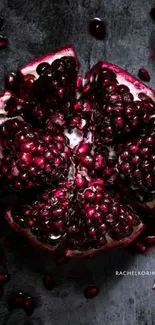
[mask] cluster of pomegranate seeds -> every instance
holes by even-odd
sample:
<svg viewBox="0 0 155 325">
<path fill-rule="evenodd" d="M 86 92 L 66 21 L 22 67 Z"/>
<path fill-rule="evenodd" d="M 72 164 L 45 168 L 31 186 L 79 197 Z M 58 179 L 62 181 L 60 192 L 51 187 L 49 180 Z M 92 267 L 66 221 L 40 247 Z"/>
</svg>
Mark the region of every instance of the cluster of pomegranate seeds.
<svg viewBox="0 0 155 325">
<path fill-rule="evenodd" d="M 118 139 L 123 135 L 127 136 L 129 134 L 135 130 L 142 125 L 148 122 L 151 116 L 155 111 L 155 104 L 151 97 L 140 91 L 136 94 L 134 99 L 134 94 L 130 92 L 129 85 L 120 84 L 118 79 L 123 77 L 116 74 L 111 68 L 105 67 L 101 65 L 97 75 L 97 71 L 98 67 L 94 68 L 94 74 L 92 71 L 92 76 L 90 79 L 90 87 L 91 87 L 95 97 L 95 102 L 97 102 L 96 109 L 94 113 L 94 118 L 97 129 L 97 131 L 100 135 L 104 143 L 109 143 L 114 142 Z"/>
<path fill-rule="evenodd" d="M 33 130 L 29 124 L 14 119 L 12 120 L 8 120 L 1 128 L 1 140 L 3 144 L 4 156 L 1 161 L 0 166 L 1 183 L 7 184 L 9 178 L 9 187 L 15 190 L 23 188 L 30 188 L 39 185 L 50 183 L 55 179 L 62 179 L 68 175 L 68 170 L 71 163 L 71 151 L 67 144 L 68 143 L 67 139 L 64 135 L 52 136 L 52 135 Z M 14 150 L 10 151 L 14 146 Z"/>
<path fill-rule="evenodd" d="M 146 127 L 141 131 L 140 135 L 135 136 L 135 138 L 130 141 L 127 141 L 123 146 L 123 151 L 121 155 L 120 153 L 119 159 L 118 168 L 120 175 L 126 182 L 131 188 L 139 198 L 142 201 L 151 201 L 155 196 L 155 188 L 154 190 L 155 182 L 155 124 L 155 120 L 153 117 Z"/>
<path fill-rule="evenodd" d="M 102 19 L 97 18 L 92 19 L 89 23 L 89 33 L 98 40 L 104 40 L 106 35 L 106 28 L 105 24 Z"/>
<path fill-rule="evenodd" d="M 149 82 L 151 78 L 150 79 L 150 74 L 149 73 L 146 69 L 142 68 L 140 69 L 139 70 L 138 75 L 140 79 L 144 81 Z"/>
<path fill-rule="evenodd" d="M 28 316 L 31 316 L 33 314 L 35 307 L 35 302 L 33 297 L 26 294 L 22 292 L 15 292 L 17 293 L 12 293 L 8 300 L 8 306 L 10 310 L 17 308 L 23 309 Z"/>
</svg>

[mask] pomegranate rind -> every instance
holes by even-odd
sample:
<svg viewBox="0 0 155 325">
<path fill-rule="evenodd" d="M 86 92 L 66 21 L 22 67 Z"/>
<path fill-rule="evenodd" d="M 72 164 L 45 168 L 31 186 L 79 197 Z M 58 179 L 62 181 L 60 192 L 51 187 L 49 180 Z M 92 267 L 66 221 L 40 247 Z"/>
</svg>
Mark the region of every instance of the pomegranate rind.
<svg viewBox="0 0 155 325">
<path fill-rule="evenodd" d="M 1 124 L 7 120 L 8 118 L 6 117 L 7 113 L 4 108 L 5 108 L 5 106 L 8 100 L 12 97 L 12 93 L 10 91 L 6 90 L 0 95 L 0 124 Z"/>
<path fill-rule="evenodd" d="M 145 230 L 146 227 L 142 222 L 139 226 L 135 227 L 133 233 L 129 236 L 131 237 L 127 238 L 117 241 L 112 240 L 107 234 L 106 237 L 107 241 L 107 245 L 104 246 L 98 249 L 92 249 L 84 251 L 75 250 L 71 250 L 66 247 L 65 252 L 65 256 L 69 258 L 73 257 L 80 258 L 85 257 L 92 256 L 99 252 L 104 250 L 104 251 L 117 247 L 123 247 L 127 246 L 133 242 L 136 238 L 138 236 Z M 41 243 L 28 229 L 23 229 L 16 223 L 14 221 L 11 214 L 11 210 L 10 208 L 5 211 L 5 218 L 10 226 L 12 227 L 12 229 L 27 239 L 33 245 L 43 250 L 46 250 L 53 253 L 55 252 L 60 244 L 53 246 L 46 244 Z M 61 241 L 62 242 L 63 241 L 63 237 Z M 64 241 L 64 245 L 65 247 L 65 243 Z"/>
<path fill-rule="evenodd" d="M 155 101 L 155 90 L 154 90 L 147 86 L 136 78 L 137 77 L 132 76 L 129 72 L 121 68 L 114 64 L 108 62 L 100 61 L 87 73 L 86 78 L 87 81 L 91 80 L 91 76 L 92 77 L 94 73 L 98 73 L 98 71 L 102 68 L 106 68 L 111 70 L 115 73 L 116 73 L 119 84 L 124 84 L 129 87 L 130 91 L 133 95 L 134 96 L 134 100 L 138 100 L 139 99 L 138 96 L 139 92 L 143 92 L 148 96 L 154 101 Z"/>
<path fill-rule="evenodd" d="M 85 251 L 73 250 L 73 251 L 67 248 L 66 247 L 65 254 L 67 258 L 74 257 L 78 258 L 92 256 L 99 252 L 109 250 L 113 248 L 125 247 L 126 246 L 130 245 L 136 238 L 138 236 L 145 230 L 146 227 L 142 222 L 139 226 L 135 227 L 133 232 L 130 236 L 130 237 L 117 241 L 115 241 L 112 239 L 107 235 L 106 236 L 107 241 L 107 245 L 104 246 L 98 249 L 92 249 Z"/>
<path fill-rule="evenodd" d="M 62 47 L 48 54 L 37 58 L 25 65 L 20 69 L 20 73 L 24 75 L 31 74 L 29 75 L 34 75 L 37 79 L 38 75 L 36 69 L 39 64 L 43 62 L 48 62 L 50 65 L 54 60 L 62 58 L 64 56 L 71 56 L 75 58 L 77 65 L 77 70 L 78 68 L 78 61 L 74 50 L 73 47 L 68 45 L 69 46 Z"/>
<path fill-rule="evenodd" d="M 21 235 L 27 239 L 30 243 L 36 247 L 40 248 L 40 249 L 48 251 L 52 253 L 53 253 L 57 250 L 58 246 L 59 245 L 52 246 L 48 244 L 41 243 L 30 231 L 29 229 L 23 229 L 16 223 L 14 221 L 11 214 L 11 209 L 7 209 L 5 212 L 5 218 L 8 223 L 12 228 L 13 230 Z"/>
</svg>

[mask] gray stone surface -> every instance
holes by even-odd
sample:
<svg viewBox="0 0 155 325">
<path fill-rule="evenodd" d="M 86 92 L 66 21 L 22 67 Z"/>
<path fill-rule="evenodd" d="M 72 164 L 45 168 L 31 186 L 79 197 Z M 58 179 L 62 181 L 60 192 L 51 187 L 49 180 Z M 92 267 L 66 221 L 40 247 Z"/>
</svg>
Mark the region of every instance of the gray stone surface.
<svg viewBox="0 0 155 325">
<path fill-rule="evenodd" d="M 154 282 L 154 276 L 115 277 L 115 270 L 155 271 L 155 250 L 150 251 L 146 256 L 133 256 L 122 249 L 107 253 L 102 253 L 88 261 L 72 261 L 67 265 L 58 268 L 52 263 L 50 255 L 42 260 L 39 254 L 40 264 L 35 260 L 31 261 L 19 251 L 7 251 L 4 268 L 8 269 L 12 277 L 10 282 L 5 288 L 5 294 L 0 306 L 0 325 L 94 325 L 155 325 L 155 310 L 154 306 L 155 292 L 151 289 Z M 131 1 L 111 0 L 52 0 L 0 0 L 0 12 L 4 14 L 6 21 L 6 31 L 9 41 L 9 45 L 7 49 L 0 52 L 0 84 L 3 85 L 4 72 L 15 70 L 27 61 L 39 55 L 50 51 L 62 45 L 70 43 L 74 45 L 81 63 L 81 69 L 83 73 L 91 66 L 99 60 L 107 60 L 120 65 L 136 75 L 139 68 L 144 67 L 150 71 L 152 78 L 150 85 L 155 86 L 155 61 L 151 60 L 151 54 L 155 47 L 155 22 L 152 22 L 149 16 L 149 11 L 155 4 L 153 0 L 144 1 L 138 0 Z M 38 307 L 32 317 L 26 317 L 22 311 L 14 311 L 10 313 L 7 309 L 6 300 L 10 292 L 21 289 L 30 292 L 38 298 Z M 95 281 L 101 288 L 100 294 L 93 300 L 87 301 L 83 296 L 84 283 L 80 283 L 72 279 L 68 279 L 68 275 L 84 267 L 88 267 Z M 87 28 L 88 21 L 95 16 L 98 16 L 106 21 L 108 35 L 106 41 L 98 41 L 88 35 Z M 47 292 L 42 285 L 42 270 L 46 270 L 58 273 L 59 285 L 51 292 Z"/>
</svg>

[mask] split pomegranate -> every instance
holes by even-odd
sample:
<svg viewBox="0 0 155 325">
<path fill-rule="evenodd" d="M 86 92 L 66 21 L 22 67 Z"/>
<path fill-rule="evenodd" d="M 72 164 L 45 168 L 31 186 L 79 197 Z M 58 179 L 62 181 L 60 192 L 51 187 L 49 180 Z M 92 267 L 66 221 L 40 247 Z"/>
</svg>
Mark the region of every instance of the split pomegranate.
<svg viewBox="0 0 155 325">
<path fill-rule="evenodd" d="M 110 63 L 100 62 L 91 69 L 84 80 L 78 73 L 78 61 L 72 47 L 67 47 L 35 60 L 16 73 L 7 76 L 5 81 L 6 89 L 0 98 L 0 138 L 1 148 L 0 179 L 1 187 L 14 192 L 19 196 L 19 201 L 8 208 L 5 214 L 7 220 L 14 230 L 24 235 L 35 245 L 53 252 L 59 247 L 63 247 L 66 257 L 84 257 L 113 247 L 129 245 L 145 228 L 144 223 L 136 208 L 141 205 L 145 208 L 147 203 L 151 210 L 154 206 L 155 193 L 154 189 L 155 181 L 154 136 L 155 92 L 124 70 Z M 33 189 L 33 197 L 26 192 L 29 187 Z M 131 195 L 128 193 L 134 193 L 134 201 Z"/>
</svg>

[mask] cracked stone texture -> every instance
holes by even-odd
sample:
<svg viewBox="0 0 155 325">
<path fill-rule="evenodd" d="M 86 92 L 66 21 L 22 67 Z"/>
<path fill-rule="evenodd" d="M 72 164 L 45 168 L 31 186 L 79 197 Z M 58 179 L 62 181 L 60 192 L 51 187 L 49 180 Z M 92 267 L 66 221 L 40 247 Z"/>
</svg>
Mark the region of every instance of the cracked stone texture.
<svg viewBox="0 0 155 325">
<path fill-rule="evenodd" d="M 117 250 L 106 253 L 102 253 L 91 259 L 83 261 L 72 261 L 68 264 L 57 268 L 52 260 L 51 256 L 37 256 L 30 259 L 20 249 L 14 251 L 6 250 L 4 261 L 0 269 L 8 270 L 11 275 L 11 281 L 5 287 L 5 296 L 1 299 L 0 320 L 0 325 L 86 325 L 132 325 L 155 325 L 155 312 L 154 305 L 155 293 L 152 289 L 155 276 L 115 276 L 115 270 L 142 271 L 155 271 L 155 250 L 150 250 L 146 256 L 133 256 L 124 249 Z M 35 57 L 53 50 L 58 47 L 67 44 L 74 45 L 81 64 L 81 72 L 85 73 L 93 64 L 100 60 L 108 60 L 123 67 L 136 75 L 140 67 L 145 67 L 150 72 L 152 77 L 150 84 L 153 88 L 155 84 L 155 61 L 151 57 L 155 49 L 155 24 L 149 16 L 149 11 L 155 4 L 153 0 L 144 1 L 138 0 L 132 1 L 110 0 L 45 0 L 0 0 L 0 11 L 6 19 L 5 32 L 9 40 L 8 48 L 0 52 L 0 84 L 2 90 L 5 71 L 13 71 Z M 6 300 L 12 290 L 21 290 L 32 293 L 37 298 L 37 308 L 32 316 L 28 317 L 21 311 L 8 312 Z M 89 20 L 96 16 L 102 18 L 107 24 L 107 38 L 103 41 L 97 41 L 88 34 L 87 28 Z M 42 274 L 44 270 L 58 274 L 58 285 L 51 293 L 45 290 L 42 283 Z M 87 300 L 82 296 L 85 283 L 91 283 L 92 279 L 100 286 L 100 294 L 93 300 Z M 83 281 L 74 279 L 76 274 L 85 271 L 87 280 Z M 9 230 L 5 226 L 5 230 L 1 229 L 1 236 L 5 236 Z"/>
</svg>

